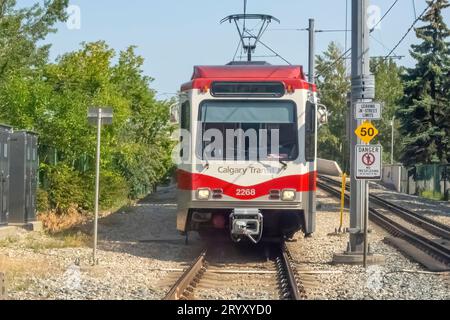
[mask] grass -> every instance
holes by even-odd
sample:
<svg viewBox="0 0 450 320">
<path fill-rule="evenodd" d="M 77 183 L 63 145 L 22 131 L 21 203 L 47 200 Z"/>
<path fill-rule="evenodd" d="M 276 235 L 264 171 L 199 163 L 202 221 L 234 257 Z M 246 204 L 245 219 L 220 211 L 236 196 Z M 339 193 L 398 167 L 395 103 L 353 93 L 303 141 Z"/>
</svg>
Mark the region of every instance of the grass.
<svg viewBox="0 0 450 320">
<path fill-rule="evenodd" d="M 4 248 L 7 247 L 11 246 L 11 245 L 16 243 L 20 240 L 19 239 L 18 237 L 10 237 L 0 240 L 0 247 Z"/>
<path fill-rule="evenodd" d="M 90 245 L 91 239 L 89 235 L 79 232 L 75 233 L 66 231 L 58 234 L 48 236 L 44 238 L 42 237 L 36 238 L 32 235 L 28 236 L 25 243 L 25 247 L 32 250 L 36 252 L 55 249 L 74 248 L 86 247 Z"/>
<path fill-rule="evenodd" d="M 47 275 L 47 274 L 56 272 L 45 259 L 41 258 L 37 259 L 23 258 L 13 258 L 0 255 L 0 271 L 6 275 L 6 279 L 7 287 L 11 288 L 8 290 L 21 291 L 27 290 L 33 282 L 30 277 L 41 277 Z"/>
<path fill-rule="evenodd" d="M 423 191 L 421 195 L 424 198 L 437 201 L 443 201 L 445 197 L 444 196 L 443 194 L 439 192 L 427 191 Z"/>
</svg>

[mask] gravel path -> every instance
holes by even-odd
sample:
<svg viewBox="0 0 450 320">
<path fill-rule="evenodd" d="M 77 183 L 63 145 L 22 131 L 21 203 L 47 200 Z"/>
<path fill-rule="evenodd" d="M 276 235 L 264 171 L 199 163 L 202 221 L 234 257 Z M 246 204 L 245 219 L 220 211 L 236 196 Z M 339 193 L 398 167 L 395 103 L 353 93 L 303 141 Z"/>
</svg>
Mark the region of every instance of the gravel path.
<svg viewBox="0 0 450 320">
<path fill-rule="evenodd" d="M 71 248 L 48 248 L 44 244 L 55 240 L 45 235 L 22 233 L 12 239 L 0 241 L 0 272 L 7 271 L 8 291 L 10 299 L 137 299 L 162 299 L 179 274 L 167 270 L 184 268 L 201 252 L 203 245 L 194 234 L 188 247 L 175 229 L 175 188 L 161 188 L 158 193 L 146 199 L 136 206 L 101 219 L 99 226 L 99 266 L 90 266 L 91 249 L 87 247 Z M 373 251 L 386 256 L 387 265 L 371 268 L 366 272 L 362 267 L 334 266 L 330 264 L 333 254 L 344 250 L 348 237 L 328 236 L 338 225 L 339 220 L 337 202 L 321 192 L 319 196 L 318 231 L 310 240 L 298 235 L 298 242 L 288 244 L 295 258 L 299 262 L 299 270 L 343 271 L 343 274 L 316 275 L 320 288 L 310 291 L 310 298 L 315 299 L 450 299 L 448 277 L 433 275 L 401 272 L 405 270 L 424 271 L 419 265 L 411 262 L 394 249 L 381 241 L 387 235 L 374 225 L 371 237 Z M 219 288 L 203 288 L 198 297 L 205 299 L 273 299 L 276 293 L 267 286 L 271 280 L 267 276 L 231 275 L 221 277 Z M 269 264 L 259 261 L 247 261 L 246 268 L 270 268 Z M 237 269 L 242 267 L 243 259 L 226 268 Z"/>
<path fill-rule="evenodd" d="M 166 292 L 158 283 L 170 273 L 161 270 L 185 267 L 201 250 L 201 244 L 195 237 L 188 248 L 184 243 L 184 239 L 179 236 L 175 228 L 174 188 L 163 188 L 155 195 L 148 198 L 129 211 L 116 213 L 100 220 L 99 225 L 99 266 L 92 267 L 90 263 L 92 252 L 90 248 L 37 249 L 30 246 L 30 235 L 21 234 L 9 244 L 0 246 L 0 271 L 5 268 L 9 276 L 8 292 L 11 299 L 133 299 L 161 299 Z M 46 241 L 48 237 L 40 234 L 33 234 L 33 243 Z M 39 265 L 39 272 L 32 271 L 35 265 Z"/>
</svg>

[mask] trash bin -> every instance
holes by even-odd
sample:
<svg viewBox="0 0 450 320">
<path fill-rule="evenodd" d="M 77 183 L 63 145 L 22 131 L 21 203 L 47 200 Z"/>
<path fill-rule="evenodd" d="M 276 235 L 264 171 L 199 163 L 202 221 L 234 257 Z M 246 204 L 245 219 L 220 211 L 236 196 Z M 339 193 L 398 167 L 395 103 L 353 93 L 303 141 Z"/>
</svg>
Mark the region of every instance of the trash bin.
<svg viewBox="0 0 450 320">
<path fill-rule="evenodd" d="M 12 127 L 0 124 L 0 225 L 5 225 L 8 223 L 9 207 L 9 180 L 10 174 L 9 170 L 10 148 L 10 136 L 12 132 Z"/>
<path fill-rule="evenodd" d="M 36 133 L 25 131 L 19 131 L 12 133 L 10 141 L 10 157 L 11 161 L 10 170 L 10 206 L 9 223 L 18 224 L 22 224 L 32 222 L 36 220 L 36 202 L 38 162 L 37 148 L 38 144 L 38 137 Z"/>
</svg>

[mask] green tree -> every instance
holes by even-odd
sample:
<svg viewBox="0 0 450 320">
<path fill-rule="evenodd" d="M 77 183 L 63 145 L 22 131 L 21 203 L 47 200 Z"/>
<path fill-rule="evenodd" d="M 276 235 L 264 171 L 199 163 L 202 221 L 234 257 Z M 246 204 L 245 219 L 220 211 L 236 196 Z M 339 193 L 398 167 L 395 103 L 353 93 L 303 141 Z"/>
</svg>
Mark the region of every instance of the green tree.
<svg viewBox="0 0 450 320">
<path fill-rule="evenodd" d="M 95 140 L 95 129 L 87 123 L 86 113 L 89 106 L 111 106 L 114 110 L 114 124 L 103 128 L 102 143 L 102 192 L 101 203 L 104 207 L 108 207 L 128 198 L 141 196 L 164 178 L 171 168 L 170 154 L 171 147 L 168 103 L 156 101 L 154 92 L 150 87 L 152 79 L 144 75 L 142 70 L 143 58 L 136 55 L 133 46 L 120 53 L 118 62 L 114 63 L 117 54 L 101 41 L 93 43 L 85 43 L 80 50 L 63 55 L 54 63 L 44 65 L 25 76 L 21 73 L 9 73 L 0 89 L 0 120 L 16 127 L 36 130 L 40 136 L 40 147 L 41 170 L 50 204 L 61 210 L 67 209 L 72 202 L 89 210 L 93 195 Z M 63 205 L 60 194 L 66 194 L 68 198 Z M 69 186 L 65 183 L 68 179 L 74 182 Z M 70 193 L 63 189 L 69 187 L 73 189 Z"/>
<path fill-rule="evenodd" d="M 450 103 L 448 91 L 450 70 L 450 45 L 448 39 L 450 32 L 443 19 L 442 11 L 450 6 L 447 0 L 438 0 L 434 1 L 427 0 L 430 8 L 421 20 L 427 24 L 416 29 L 416 35 L 423 42 L 412 46 L 411 55 L 416 61 L 415 67 L 407 70 L 403 77 L 405 85 L 405 92 L 401 110 L 397 113 L 401 120 L 401 131 L 404 138 L 404 146 L 402 160 L 407 165 L 438 163 L 450 163 Z"/>
<path fill-rule="evenodd" d="M 328 125 L 321 127 L 319 133 L 319 157 L 337 161 L 347 172 L 349 169 L 349 151 L 347 145 L 346 126 L 348 115 L 347 98 L 347 94 L 350 90 L 351 86 L 350 80 L 347 74 L 345 59 L 342 59 L 343 50 L 333 41 L 328 47 L 327 51 L 317 57 L 317 69 L 318 77 L 317 82 L 319 90 L 320 101 L 327 106 L 330 113 L 329 121 Z"/>
<path fill-rule="evenodd" d="M 401 98 L 403 97 L 403 85 L 401 77 L 402 68 L 398 67 L 396 63 L 391 59 L 378 58 L 371 60 L 371 72 L 374 74 L 376 83 L 376 95 L 375 100 L 383 103 L 383 117 L 382 121 L 377 121 L 376 125 L 380 132 L 378 139 L 384 150 L 383 154 L 386 162 L 390 161 L 392 133 L 391 123 L 399 108 Z M 401 148 L 395 148 L 395 146 L 401 146 L 402 138 L 400 135 L 398 129 L 398 121 L 394 121 L 394 160 L 399 159 Z"/>
<path fill-rule="evenodd" d="M 67 8 L 68 0 L 47 0 L 40 4 L 38 3 L 28 8 L 16 9 L 16 0 L 0 0 L 0 80 L 9 72 L 18 73 L 19 71 L 26 72 L 32 72 L 34 68 L 28 68 L 32 66 L 36 67 L 45 64 L 47 61 L 49 45 L 38 46 L 38 42 L 45 39 L 48 34 L 56 30 L 52 27 L 59 21 L 65 21 L 67 18 L 65 9 Z"/>
</svg>

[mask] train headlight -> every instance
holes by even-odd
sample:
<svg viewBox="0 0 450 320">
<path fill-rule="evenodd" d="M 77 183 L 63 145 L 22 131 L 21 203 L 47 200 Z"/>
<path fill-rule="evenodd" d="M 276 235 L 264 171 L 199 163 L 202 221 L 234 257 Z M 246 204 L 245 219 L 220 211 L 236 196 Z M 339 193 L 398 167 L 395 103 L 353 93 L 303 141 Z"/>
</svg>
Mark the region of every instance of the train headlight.
<svg viewBox="0 0 450 320">
<path fill-rule="evenodd" d="M 209 200 L 211 195 L 211 190 L 209 189 L 198 189 L 197 192 L 197 198 L 200 200 Z"/>
<path fill-rule="evenodd" d="M 281 199 L 284 201 L 294 201 L 296 197 L 296 191 L 294 190 L 283 190 Z"/>
</svg>

